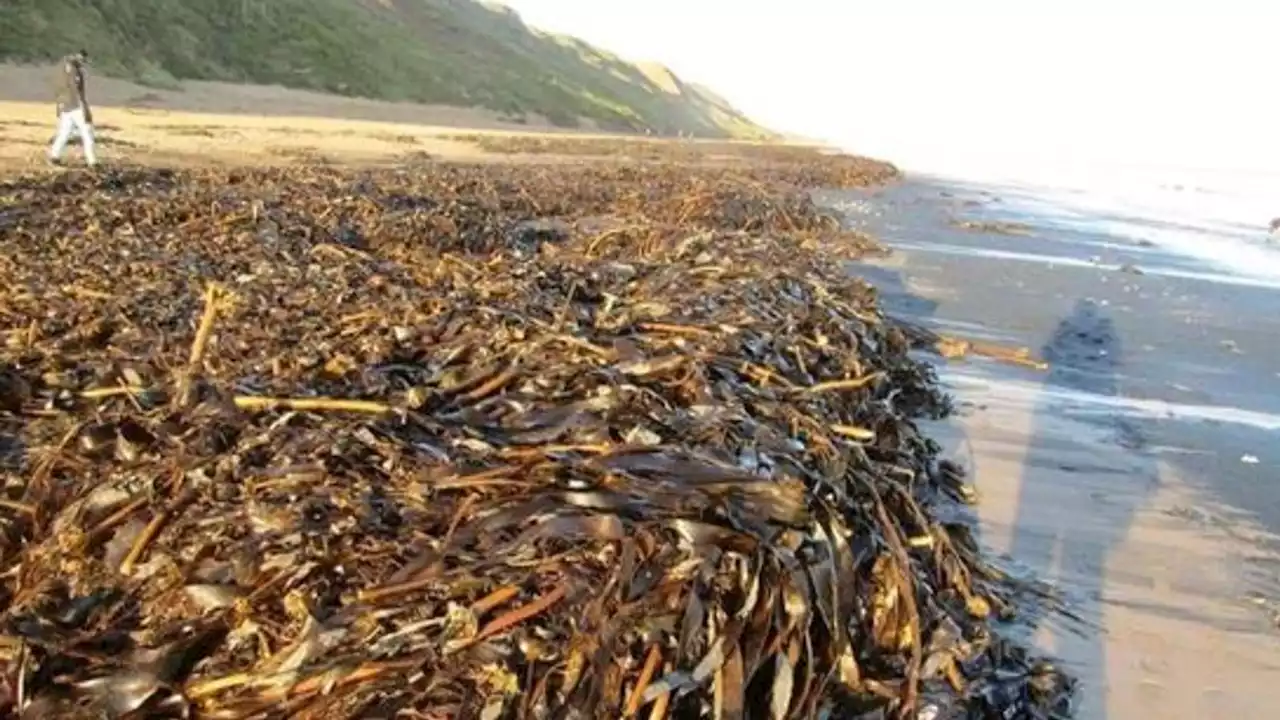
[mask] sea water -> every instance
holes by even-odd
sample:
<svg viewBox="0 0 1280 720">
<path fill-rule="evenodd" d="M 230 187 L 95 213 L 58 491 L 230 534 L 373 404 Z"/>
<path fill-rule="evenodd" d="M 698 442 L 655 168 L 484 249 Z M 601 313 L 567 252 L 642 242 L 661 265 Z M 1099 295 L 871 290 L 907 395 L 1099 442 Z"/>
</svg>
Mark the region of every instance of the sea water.
<svg viewBox="0 0 1280 720">
<path fill-rule="evenodd" d="M 914 182 L 936 189 L 949 209 L 937 217 L 944 222 L 950 213 L 957 219 L 1021 223 L 1041 241 L 1031 242 L 996 234 L 976 242 L 954 234 L 908 231 L 896 237 L 891 223 L 871 223 L 890 247 L 907 252 L 942 253 L 988 258 L 1002 262 L 1023 262 L 1082 268 L 1133 263 L 1142 274 L 1188 279 L 1225 286 L 1246 286 L 1256 293 L 1280 293 L 1280 238 L 1272 238 L 1267 225 L 1280 214 L 1280 168 L 1243 170 L 1079 163 L 1073 165 L 961 166 L 938 171 L 926 163 L 921 170 L 903 167 Z M 1176 392 L 1165 398 L 1105 396 L 1071 388 L 1046 386 L 1039 378 L 1019 379 L 980 362 L 940 367 L 940 380 L 959 399 L 989 406 L 1014 406 L 1034 400 L 1054 407 L 1057 413 L 1080 420 L 1110 417 L 1235 425 L 1270 432 L 1280 430 L 1280 418 L 1272 401 L 1246 409 L 1223 397 L 1201 404 L 1175 401 Z M 838 208 L 852 214 L 878 214 L 877 201 L 865 198 L 835 203 Z M 948 317 L 928 318 L 938 329 L 980 339 L 999 328 L 947 328 Z M 1280 383 L 1279 365 L 1274 376 Z"/>
<path fill-rule="evenodd" d="M 1269 232 L 1269 222 L 1280 215 L 1280 168 L 1235 169 L 1099 163 L 1083 164 L 963 169 L 963 175 L 935 173 L 935 179 L 997 196 L 1001 202 L 984 207 L 983 216 L 1008 219 L 1035 218 L 1036 226 L 1046 230 L 1076 231 L 1132 247 L 1136 245 L 1197 260 L 1195 275 L 1222 282 L 1280 287 L 1280 237 Z M 1168 273 L 1186 276 L 1185 270 Z"/>
</svg>

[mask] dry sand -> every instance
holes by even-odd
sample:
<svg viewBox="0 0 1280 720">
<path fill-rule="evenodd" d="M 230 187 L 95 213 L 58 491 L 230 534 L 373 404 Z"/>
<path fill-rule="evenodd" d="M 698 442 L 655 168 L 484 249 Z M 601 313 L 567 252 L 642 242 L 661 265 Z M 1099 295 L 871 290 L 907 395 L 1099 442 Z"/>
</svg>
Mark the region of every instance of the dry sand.
<svg viewBox="0 0 1280 720">
<path fill-rule="evenodd" d="M 477 155 L 473 147 L 441 137 L 462 128 L 504 132 L 527 127 L 502 123 L 494 114 L 479 110 L 388 103 L 335 97 L 279 88 L 240 86 L 218 83 L 184 83 L 179 90 L 154 90 L 116 79 L 92 77 L 89 90 L 99 156 L 105 163 L 180 164 L 283 164 L 303 160 L 342 163 L 373 163 L 401 159 L 413 154 L 449 158 L 469 158 Z M 0 66 L 0 170 L 23 170 L 41 166 L 54 131 L 55 113 L 50 97 L 49 68 Z M 68 162 L 79 162 L 79 148 L 74 143 L 69 149 Z"/>
<path fill-rule="evenodd" d="M 150 88 L 119 79 L 91 76 L 88 90 L 101 159 L 106 162 L 180 165 L 201 164 L 284 164 L 300 160 L 365 164 L 396 161 L 425 155 L 446 160 L 481 160 L 487 158 L 470 144 L 451 141 L 446 136 L 464 131 L 469 134 L 604 136 L 589 129 L 564 131 L 534 116 L 519 124 L 484 109 L 365 100 L 283 88 L 210 82 L 184 82 L 173 90 Z M 55 126 L 50 67 L 0 65 L 0 172 L 29 169 L 42 166 Z M 79 160 L 78 144 L 68 150 L 71 163 Z"/>
<path fill-rule="evenodd" d="M 100 161 L 109 164 L 219 165 L 224 164 L 286 164 L 303 160 L 338 163 L 375 163 L 407 158 L 414 154 L 461 160 L 478 154 L 472 146 L 448 140 L 441 135 L 457 129 L 313 117 L 265 117 L 221 115 L 94 106 L 95 136 Z M 16 170 L 33 169 L 43 165 L 54 130 L 52 108 L 47 104 L 0 102 L 0 169 Z M 71 144 L 66 159 L 69 164 L 81 162 L 79 145 Z"/>
</svg>

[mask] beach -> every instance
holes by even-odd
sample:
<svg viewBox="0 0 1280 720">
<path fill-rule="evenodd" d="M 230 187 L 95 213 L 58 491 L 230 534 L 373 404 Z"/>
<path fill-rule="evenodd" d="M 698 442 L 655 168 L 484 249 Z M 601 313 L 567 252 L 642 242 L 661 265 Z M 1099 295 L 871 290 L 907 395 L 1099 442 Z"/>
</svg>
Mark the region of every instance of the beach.
<svg viewBox="0 0 1280 720">
<path fill-rule="evenodd" d="M 969 356 L 946 361 L 921 351 L 957 402 L 953 418 L 918 423 L 969 474 L 981 497 L 971 515 L 979 540 L 1004 570 L 1027 584 L 1021 615 L 1005 629 L 1052 656 L 1080 680 L 1078 718 L 1266 717 L 1280 690 L 1271 679 L 1280 668 L 1280 496 L 1272 485 L 1280 455 L 1273 438 L 1280 429 L 1280 254 L 1246 218 L 1264 210 L 1224 199 L 1188 180 L 1150 201 L 1121 203 L 1094 181 L 1068 185 L 979 182 L 911 175 L 906 180 L 878 189 L 818 192 L 818 200 L 891 248 L 889 256 L 852 263 L 848 270 L 876 285 L 888 315 L 967 340 L 1028 348 L 1047 370 Z M 253 117 L 223 107 L 128 103 L 135 88 L 120 84 L 118 105 L 100 110 L 103 156 L 124 167 L 315 166 L 377 168 L 445 161 L 512 163 L 580 162 L 586 157 L 540 152 L 488 152 L 473 131 L 520 138 L 521 130 L 407 109 L 379 123 L 344 106 L 329 113 L 302 103 L 289 107 L 297 116 Z M 0 172 L 22 173 L 41 165 L 48 107 L 29 102 L 6 102 Z"/>
<path fill-rule="evenodd" d="M 1280 255 L 1237 216 L 1173 216 L 1152 203 L 1120 203 L 1102 193 L 999 183 L 975 183 L 919 176 L 874 192 L 820 194 L 821 200 L 894 249 L 890 256 L 851 267 L 878 287 L 888 314 L 961 338 L 1029 348 L 1049 369 L 1037 369 L 971 357 L 948 360 L 926 355 L 957 401 L 953 418 L 923 426 L 971 475 L 981 497 L 975 511 L 982 543 L 1013 573 L 1047 582 L 1062 599 L 1062 613 L 1029 601 L 1020 622 L 1041 625 L 1030 638 L 1081 678 L 1078 718 L 1270 717 L 1280 692 L 1273 679 L 1280 668 L 1279 583 L 1280 494 L 1273 485 L 1280 459 L 1274 439 L 1280 427 L 1280 293 L 1273 268 Z"/>
</svg>

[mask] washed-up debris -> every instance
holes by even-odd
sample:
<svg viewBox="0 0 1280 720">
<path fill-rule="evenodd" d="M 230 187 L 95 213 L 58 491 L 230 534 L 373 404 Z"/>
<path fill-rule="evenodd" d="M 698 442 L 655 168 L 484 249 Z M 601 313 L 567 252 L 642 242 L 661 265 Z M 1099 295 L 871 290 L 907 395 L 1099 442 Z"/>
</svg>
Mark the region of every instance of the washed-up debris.
<svg viewBox="0 0 1280 720">
<path fill-rule="evenodd" d="M 429 166 L 361 173 L 330 168 L 126 172 L 33 177 L 0 186 L 17 226 L 6 227 L 0 271 L 0 465 L 6 488 L 0 503 L 0 703 L 23 717 L 780 718 L 930 716 L 1040 717 L 1063 710 L 1073 683 L 996 632 L 1012 612 L 1010 580 L 984 563 L 966 525 L 937 520 L 935 507 L 972 498 L 972 488 L 911 420 L 948 411 L 929 368 L 909 358 L 907 335 L 882 317 L 871 288 L 840 269 L 875 243 L 841 227 L 770 169 L 591 166 Z"/>
<path fill-rule="evenodd" d="M 751 169 L 754 174 L 767 168 L 772 183 L 785 182 L 807 188 L 856 186 L 892 181 L 899 176 L 899 171 L 890 163 L 858 156 L 831 153 L 811 146 L 737 141 L 688 140 L 679 142 L 668 139 L 559 137 L 544 135 L 507 135 L 459 134 L 446 137 L 451 141 L 470 143 L 486 153 L 503 155 L 554 156 L 578 159 L 621 160 L 628 162 L 678 163 L 686 167 L 691 164 Z"/>
<path fill-rule="evenodd" d="M 1033 234 L 1034 227 L 1024 223 L 1009 221 L 987 221 L 952 219 L 951 224 L 955 227 L 973 232 L 992 234 L 1025 236 Z"/>
<path fill-rule="evenodd" d="M 1250 591 L 1245 597 L 1245 601 L 1264 612 L 1268 617 L 1272 626 L 1280 628 L 1280 602 L 1259 593 Z"/>
<path fill-rule="evenodd" d="M 961 358 L 972 355 L 1039 370 L 1046 370 L 1050 367 L 1047 362 L 1034 356 L 1029 348 L 1022 346 L 1013 346 L 987 341 L 973 340 L 936 332 L 920 325 L 895 318 L 891 321 L 905 334 L 914 348 L 927 350 L 947 359 Z"/>
</svg>

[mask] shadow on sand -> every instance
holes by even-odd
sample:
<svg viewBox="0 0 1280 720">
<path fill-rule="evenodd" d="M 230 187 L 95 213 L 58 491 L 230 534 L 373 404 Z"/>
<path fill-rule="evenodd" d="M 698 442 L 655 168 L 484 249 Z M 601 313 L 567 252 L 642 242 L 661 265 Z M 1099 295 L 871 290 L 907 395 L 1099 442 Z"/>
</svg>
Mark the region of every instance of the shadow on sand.
<svg viewBox="0 0 1280 720">
<path fill-rule="evenodd" d="M 1102 616 L 1108 557 L 1123 542 L 1136 512 L 1145 504 L 1157 471 L 1151 462 L 1119 448 L 1136 449 L 1143 444 L 1137 429 L 1122 419 L 1106 419 L 1098 441 L 1114 446 L 1108 453 L 1095 453 L 1089 439 L 1070 432 L 1081 424 L 1063 418 L 1062 395 L 1118 396 L 1121 392 L 1121 371 L 1125 362 L 1124 345 L 1109 315 L 1092 301 L 1081 300 L 1059 321 L 1040 351 L 1051 365 L 1026 409 L 990 422 L 982 413 L 948 420 L 950 454 L 968 469 L 981 492 L 1017 499 L 1012 508 L 996 511 L 1009 517 L 1008 571 L 1027 580 L 1031 590 L 1018 599 L 1019 616 L 1004 629 L 1055 658 L 1082 681 L 1075 699 L 1076 718 L 1107 718 L 1106 647 Z M 876 286 L 887 315 L 942 330 L 938 302 L 911 291 L 900 270 L 872 264 L 857 264 L 850 271 Z M 994 455 L 1014 460 L 1021 469 L 1017 475 L 983 472 L 983 460 Z M 975 534 L 990 552 L 994 539 Z M 984 424 L 979 436 L 969 437 L 970 429 Z M 998 427 L 1009 416 L 1016 427 Z M 1045 602 L 1048 594 L 1061 601 Z M 1125 462 L 1114 462 L 1119 453 Z M 989 434 L 998 438 L 994 447 Z"/>
<path fill-rule="evenodd" d="M 1120 396 L 1124 346 L 1110 317 L 1094 302 L 1080 299 L 1068 316 L 1062 319 L 1042 348 L 1042 357 L 1051 364 L 1031 409 L 1022 473 L 1017 482 L 1017 501 L 1009 553 L 1013 563 L 1028 570 L 1036 580 L 1048 584 L 1081 622 L 1055 612 L 1039 601 L 1023 605 L 1023 621 L 1037 628 L 1046 650 L 1062 658 L 1083 680 L 1076 707 L 1080 718 L 1105 718 L 1108 714 L 1106 671 L 1108 663 L 1102 605 L 1106 600 L 1108 558 L 1124 542 L 1135 515 L 1146 503 L 1158 469 L 1130 453 L 1119 466 L 1090 451 L 1089 439 L 1070 436 L 1062 420 L 1062 395 L 1081 393 L 1104 398 Z M 1114 434 L 1108 441 L 1133 450 L 1143 442 L 1136 428 L 1121 418 L 1106 420 Z"/>
</svg>

